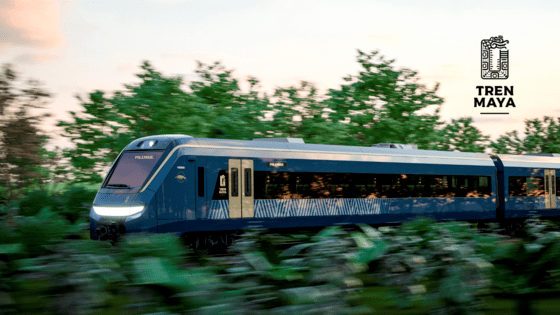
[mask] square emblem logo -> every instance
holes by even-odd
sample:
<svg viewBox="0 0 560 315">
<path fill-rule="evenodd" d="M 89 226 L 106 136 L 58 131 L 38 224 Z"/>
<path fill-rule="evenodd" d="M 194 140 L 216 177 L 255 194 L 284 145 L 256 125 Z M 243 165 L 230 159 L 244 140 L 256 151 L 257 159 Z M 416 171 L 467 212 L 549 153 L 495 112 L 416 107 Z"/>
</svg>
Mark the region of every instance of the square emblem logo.
<svg viewBox="0 0 560 315">
<path fill-rule="evenodd" d="M 489 39 L 483 39 L 481 42 L 481 75 L 482 79 L 507 79 L 509 76 L 509 51 L 506 46 L 509 42 L 508 40 L 504 40 L 501 35 L 496 37 L 492 37 Z"/>
</svg>

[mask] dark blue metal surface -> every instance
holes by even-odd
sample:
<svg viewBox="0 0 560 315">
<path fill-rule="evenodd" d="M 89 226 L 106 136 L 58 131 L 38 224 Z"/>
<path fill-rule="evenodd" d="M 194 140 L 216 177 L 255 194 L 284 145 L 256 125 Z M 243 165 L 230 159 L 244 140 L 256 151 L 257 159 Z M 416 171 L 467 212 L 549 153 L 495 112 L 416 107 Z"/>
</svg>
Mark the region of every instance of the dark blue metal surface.
<svg viewBox="0 0 560 315">
<path fill-rule="evenodd" d="M 158 227 L 158 232 L 163 233 L 171 233 L 182 234 L 183 231 L 193 232 L 206 231 L 231 231 L 249 228 L 289 228 L 357 224 L 361 223 L 370 224 L 381 224 L 402 223 L 417 218 L 431 218 L 438 221 L 457 220 L 473 220 L 494 219 L 493 213 L 483 212 L 472 212 L 454 211 L 456 212 L 438 213 L 414 214 L 394 214 L 372 215 L 357 216 L 353 215 L 341 216 L 317 216 L 305 217 L 273 218 L 230 219 L 224 220 L 183 220 L 167 221 Z"/>
</svg>

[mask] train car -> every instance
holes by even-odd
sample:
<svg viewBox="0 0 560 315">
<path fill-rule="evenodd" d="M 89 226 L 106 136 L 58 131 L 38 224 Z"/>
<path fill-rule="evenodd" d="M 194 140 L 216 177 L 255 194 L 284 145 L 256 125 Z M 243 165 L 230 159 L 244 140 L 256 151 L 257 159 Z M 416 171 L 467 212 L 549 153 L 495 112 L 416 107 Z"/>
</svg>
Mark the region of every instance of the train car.
<svg viewBox="0 0 560 315">
<path fill-rule="evenodd" d="M 484 220 L 497 218 L 497 169 L 492 158 L 488 154 L 416 150 L 409 146 L 392 145 L 367 147 L 307 144 L 295 138 L 240 140 L 208 139 L 179 135 L 162 135 L 142 138 L 132 142 L 120 153 L 105 179 L 94 201 L 90 215 L 90 235 L 92 239 L 105 239 L 128 233 L 140 232 L 203 236 L 206 243 L 206 238 L 252 227 L 273 228 L 293 228 L 335 225 L 400 223 L 417 216 L 427 216 L 439 220 Z M 506 164 L 504 174 L 511 176 L 507 162 L 501 161 Z M 227 242 L 220 235 L 219 242 Z"/>
<path fill-rule="evenodd" d="M 500 197 L 498 208 L 500 217 L 510 219 L 525 218 L 536 215 L 543 217 L 556 217 L 560 216 L 559 206 L 560 202 L 559 198 L 560 194 L 560 179 L 556 176 L 560 171 L 560 154 L 549 154 L 508 155 L 502 154 L 493 157 L 497 168 L 499 180 L 501 186 L 499 190 L 504 192 Z"/>
</svg>

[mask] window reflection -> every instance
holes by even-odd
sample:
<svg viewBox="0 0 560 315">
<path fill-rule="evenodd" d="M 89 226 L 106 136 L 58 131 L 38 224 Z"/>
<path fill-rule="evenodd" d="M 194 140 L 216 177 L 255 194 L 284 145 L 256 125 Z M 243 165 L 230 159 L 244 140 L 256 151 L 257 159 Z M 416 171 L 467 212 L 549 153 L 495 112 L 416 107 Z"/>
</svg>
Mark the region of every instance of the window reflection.
<svg viewBox="0 0 560 315">
<path fill-rule="evenodd" d="M 333 198 L 401 198 L 446 197 L 491 197 L 490 176 L 425 175 L 397 174 L 359 174 L 337 173 L 271 172 L 255 171 L 255 199 L 310 199 Z"/>
<path fill-rule="evenodd" d="M 512 176 L 508 178 L 509 192 L 509 197 L 534 197 L 545 196 L 544 183 L 544 177 L 530 177 Z"/>
</svg>

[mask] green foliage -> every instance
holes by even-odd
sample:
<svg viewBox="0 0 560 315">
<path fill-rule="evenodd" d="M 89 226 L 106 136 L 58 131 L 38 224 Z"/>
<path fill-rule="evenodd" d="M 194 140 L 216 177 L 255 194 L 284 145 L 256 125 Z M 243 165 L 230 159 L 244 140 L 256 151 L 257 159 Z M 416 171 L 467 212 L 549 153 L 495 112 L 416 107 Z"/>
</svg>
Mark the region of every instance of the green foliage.
<svg viewBox="0 0 560 315">
<path fill-rule="evenodd" d="M 361 265 L 367 265 L 370 269 L 373 262 L 379 260 L 383 257 L 387 250 L 387 243 L 379 232 L 368 225 L 363 224 L 359 225 L 359 226 L 364 233 L 354 232 L 351 234 L 360 249 L 357 253 L 354 259 L 355 262 Z"/>
<path fill-rule="evenodd" d="M 12 289 L 11 298 L 15 301 L 13 307 L 20 313 L 34 314 L 41 313 L 66 314 L 89 313 L 107 306 L 110 302 L 123 296 L 120 292 L 123 284 L 127 279 L 119 270 L 119 266 L 107 252 L 106 245 L 100 242 L 82 241 L 73 241 L 71 242 L 62 242 L 52 246 L 52 255 L 15 261 L 16 272 L 12 277 L 10 285 Z"/>
<path fill-rule="evenodd" d="M 363 69 L 357 76 L 347 76 L 345 80 L 348 84 L 342 85 L 340 89 L 330 89 L 326 99 L 329 109 L 336 111 L 328 116 L 335 121 L 348 121 L 349 134 L 353 136 L 352 140 L 346 143 L 352 145 L 367 145 L 390 142 L 418 144 L 421 149 L 429 149 L 442 140 L 437 137 L 436 128 L 440 124 L 438 115 L 443 99 L 436 95 L 438 84 L 432 90 L 418 83 L 417 72 L 405 68 L 396 70 L 393 65 L 394 60 L 387 60 L 376 51 L 365 53 L 358 50 L 358 62 Z M 418 114 L 419 110 L 435 107 L 434 114 Z"/>
<path fill-rule="evenodd" d="M 538 289 L 551 288 L 560 283 L 559 273 L 560 267 L 560 232 L 556 232 L 553 225 L 535 218 L 526 221 L 525 231 L 527 235 L 525 239 L 501 244 L 495 248 L 490 260 L 495 267 L 492 278 L 493 285 L 508 296 L 513 296 L 519 301 L 518 308 L 519 313 L 529 314 L 531 310 L 531 301 L 536 297 Z"/>
<path fill-rule="evenodd" d="M 96 195 L 97 191 L 83 187 L 72 187 L 65 191 L 61 196 L 62 204 L 62 208 L 59 214 L 72 223 L 77 222 L 80 217 L 86 217 L 89 213 L 91 206 Z"/>
<path fill-rule="evenodd" d="M 449 223 L 434 223 L 426 219 L 420 219 L 402 225 L 400 229 L 388 231 L 390 242 L 387 253 L 378 269 L 374 271 L 384 284 L 394 286 L 399 289 L 394 292 L 393 296 L 400 308 L 423 304 L 432 306 L 431 312 L 435 314 L 476 314 L 484 304 L 482 298 L 486 294 L 490 284 L 489 277 L 489 272 L 492 266 L 479 251 L 477 240 L 478 236 L 466 223 L 453 222 Z"/>
<path fill-rule="evenodd" d="M 278 239 L 277 236 L 268 234 L 264 231 L 251 231 L 244 234 L 239 242 L 234 243 L 231 252 L 240 254 L 229 267 L 221 273 L 226 286 L 221 289 L 230 292 L 235 292 L 236 298 L 228 301 L 231 309 L 237 309 L 246 314 L 250 309 L 257 313 L 276 314 L 294 313 L 349 314 L 370 313 L 371 310 L 355 304 L 358 290 L 362 287 L 362 282 L 354 276 L 364 269 L 356 268 L 354 262 L 349 260 L 352 240 L 345 231 L 337 227 L 331 227 L 323 230 L 305 243 L 295 245 L 279 254 L 277 263 L 272 263 L 259 249 L 259 244 L 266 239 Z M 212 265 L 221 265 L 232 258 L 212 258 Z M 234 301 L 242 305 L 235 306 Z"/>
<path fill-rule="evenodd" d="M 528 119 L 526 137 L 522 140 L 513 132 L 501 137 L 495 142 L 490 143 L 489 138 L 473 125 L 473 119 L 469 117 L 454 119 L 448 124 L 441 123 L 439 113 L 444 100 L 437 95 L 438 84 L 431 88 L 419 83 L 418 73 L 407 68 L 397 69 L 393 60 L 388 60 L 377 51 L 367 53 L 358 50 L 357 61 L 361 68 L 358 74 L 346 76 L 344 84 L 337 89 L 330 89 L 326 95 L 320 95 L 312 83 L 303 81 L 297 86 L 276 88 L 271 98 L 259 91 L 259 81 L 251 76 L 248 91 L 242 91 L 231 71 L 218 62 L 209 65 L 199 62 L 196 72 L 200 78 L 188 84 L 188 90 L 182 90 L 183 79 L 179 77 L 168 77 L 159 72 L 148 62 L 143 63 L 139 75 L 140 83 L 125 85 L 126 90 L 115 92 L 111 98 L 101 91 L 90 92 L 88 100 L 77 97 L 84 108 L 84 115 L 71 112 L 72 122 L 58 122 L 65 130 L 66 135 L 77 147 L 65 150 L 63 155 L 71 160 L 77 182 L 100 183 L 100 171 L 114 161 L 120 150 L 134 139 L 145 136 L 160 134 L 185 134 L 197 137 L 240 139 L 252 139 L 258 137 L 301 137 L 308 143 L 359 145 L 390 142 L 418 144 L 420 149 L 455 150 L 469 152 L 483 152 L 490 145 L 496 153 L 557 152 L 560 147 L 557 136 L 559 123 L 546 116 L 543 121 Z"/>
<path fill-rule="evenodd" d="M 274 95 L 275 101 L 269 106 L 272 111 L 274 111 L 273 120 L 267 123 L 266 137 L 299 137 L 304 139 L 309 143 L 334 144 L 341 144 L 351 140 L 349 125 L 342 123 L 329 117 L 328 103 L 320 101 L 316 88 L 308 82 L 302 81 L 299 86 L 286 88 L 276 88 Z M 298 121 L 293 119 L 298 116 Z"/>
<path fill-rule="evenodd" d="M 520 242 L 503 241 L 503 237 L 492 234 L 482 235 L 463 222 L 437 223 L 424 219 L 408 222 L 397 228 L 382 228 L 378 230 L 362 224 L 357 231 L 337 227 L 329 227 L 312 236 L 282 236 L 260 231 L 248 231 L 231 247 L 229 255 L 199 258 L 183 248 L 179 239 L 169 235 L 128 235 L 112 246 L 107 242 L 63 240 L 69 228 L 47 208 L 34 217 L 19 217 L 11 232 L 18 237 L 0 244 L 0 273 L 5 280 L 0 286 L 0 311 L 11 309 L 16 313 L 134 313 L 188 313 L 207 314 L 220 313 L 283 314 L 291 313 L 352 314 L 373 312 L 358 302 L 366 272 L 384 286 L 396 289 L 389 297 L 400 307 L 429 306 L 432 314 L 479 314 L 491 284 L 519 297 L 526 296 L 526 290 L 538 290 L 558 284 L 558 234 L 552 225 L 536 220 L 529 222 L 525 239 Z M 296 240 L 301 243 L 281 250 L 279 243 Z M 480 253 L 483 246 L 490 246 L 493 250 L 488 254 Z M 55 224 L 65 231 L 55 231 L 48 229 Z M 367 301 L 371 305 L 385 303 Z"/>
<path fill-rule="evenodd" d="M 560 118 L 554 119 L 553 117 L 545 116 L 542 121 L 539 119 L 529 120 L 525 120 L 525 136 L 522 140 L 515 130 L 499 137 L 496 142 L 492 142 L 490 145 L 495 153 L 508 154 L 543 153 L 556 153 L 560 152 Z"/>
<path fill-rule="evenodd" d="M 60 212 L 62 204 L 61 203 L 58 196 L 54 196 L 43 190 L 35 190 L 28 193 L 19 203 L 19 215 L 28 216 L 34 216 L 38 214 L 44 207 L 49 207 L 51 211 L 56 212 Z"/>
<path fill-rule="evenodd" d="M 118 92 L 111 98 L 106 97 L 103 91 L 90 92 L 89 102 L 78 97 L 88 117 L 71 112 L 72 122 L 59 122 L 59 126 L 65 127 L 65 133 L 76 145 L 76 149 L 67 149 L 63 155 L 71 159 L 77 182 L 100 182 L 99 172 L 116 158 L 120 150 L 126 146 L 133 139 L 151 135 L 164 134 L 183 134 L 200 137 L 251 139 L 259 125 L 260 109 L 266 108 L 266 99 L 260 99 L 255 91 L 251 91 L 247 94 L 239 94 L 237 82 L 223 66 L 216 64 L 209 66 L 200 63 L 197 72 L 203 80 L 192 83 L 190 87 L 192 91 L 188 93 L 180 89 L 184 81 L 179 77 L 166 77 L 154 69 L 150 63 L 144 62 L 141 73 L 136 76 L 141 79 L 141 83 L 133 85 L 125 85 L 126 91 Z M 256 80 L 252 80 L 252 86 L 256 85 Z"/>
<path fill-rule="evenodd" d="M 66 190 L 60 191 L 51 190 L 51 193 L 46 190 L 35 190 L 29 191 L 23 199 L 18 202 L 19 207 L 18 214 L 24 216 L 35 216 L 42 209 L 46 207 L 72 223 L 76 223 L 81 218 L 85 217 L 88 213 L 97 191 L 81 186 L 67 186 Z"/>
<path fill-rule="evenodd" d="M 437 150 L 449 151 L 472 152 L 478 152 L 483 153 L 489 144 L 489 137 L 482 134 L 479 129 L 471 125 L 473 120 L 470 116 L 457 119 L 452 119 L 451 123 L 447 125 L 442 129 L 438 131 L 442 136 L 442 140 L 436 147 Z"/>
<path fill-rule="evenodd" d="M 40 87 L 40 83 L 35 80 L 29 80 L 25 83 L 24 88 L 19 88 L 18 76 L 10 64 L 4 64 L 0 73 L 0 199 L 0 203 L 6 203 L 21 198 L 25 187 L 39 183 L 46 178 L 47 171 L 46 167 L 48 156 L 44 148 L 48 138 L 38 127 L 43 118 L 50 115 L 31 115 L 29 110 L 44 107 L 45 101 L 51 95 Z"/>
<path fill-rule="evenodd" d="M 203 137 L 250 140 L 254 138 L 257 133 L 266 133 L 268 125 L 263 120 L 265 110 L 269 110 L 269 101 L 267 95 L 261 96 L 257 90 L 259 82 L 256 78 L 249 78 L 250 88 L 247 93 L 240 91 L 237 80 L 232 77 L 232 70 L 228 70 L 218 62 L 209 65 L 199 62 L 196 72 L 200 76 L 200 81 L 194 81 L 189 85 L 193 97 L 200 101 L 202 105 L 213 114 L 205 122 L 207 126 L 203 133 L 190 133 L 189 135 L 199 135 Z"/>
<path fill-rule="evenodd" d="M 196 71 L 200 78 L 189 85 L 190 91 L 186 92 L 181 89 L 182 79 L 177 77 L 166 77 L 156 70 L 146 61 L 142 66 L 142 71 L 138 76 L 142 82 L 135 85 L 125 85 L 126 90 L 108 98 L 102 90 L 90 93 L 88 101 L 78 97 L 85 111 L 83 116 L 72 112 L 72 122 L 58 122 L 65 130 L 65 136 L 76 144 L 76 148 L 66 150 L 63 155 L 71 160 L 76 178 L 81 182 L 100 182 L 98 172 L 116 158 L 119 150 L 127 145 L 132 139 L 157 134 L 185 134 L 193 136 L 213 138 L 248 139 L 259 137 L 302 137 L 309 143 L 364 145 L 383 142 L 417 143 L 423 148 L 431 148 L 442 140 L 435 128 L 440 125 L 438 113 L 443 100 L 435 94 L 438 88 L 429 89 L 418 83 L 417 73 L 407 69 L 394 69 L 392 60 L 386 60 L 375 51 L 369 54 L 358 51 L 358 61 L 363 69 L 357 76 L 349 76 L 345 79 L 349 82 L 338 90 L 331 89 L 325 97 L 320 96 L 313 85 L 303 80 L 298 87 L 277 88 L 271 101 L 267 95 L 258 91 L 259 83 L 256 78 L 249 78 L 250 87 L 248 92 L 240 91 L 237 80 L 232 77 L 232 70 L 228 70 L 218 62 L 211 65 L 199 63 Z M 417 114 L 430 106 L 437 106 L 433 114 Z"/>
<path fill-rule="evenodd" d="M 175 264 L 180 264 L 183 260 L 187 253 L 182 243 L 177 237 L 167 234 L 157 234 L 148 236 L 140 233 L 141 234 L 124 235 L 119 242 L 115 245 L 117 245 L 122 255 L 123 264 L 126 261 L 130 262 L 133 258 L 144 257 L 157 257 L 166 259 Z"/>
<path fill-rule="evenodd" d="M 25 246 L 27 254 L 32 257 L 45 254 L 50 252 L 48 245 L 50 245 L 54 242 L 58 242 L 67 235 L 73 232 L 73 230 L 69 224 L 56 215 L 49 207 L 45 207 L 38 213 L 34 216 L 30 217 L 21 217 L 16 223 L 16 227 L 15 231 L 18 236 L 18 242 Z"/>
</svg>

